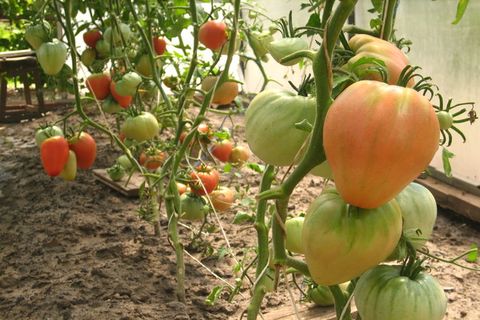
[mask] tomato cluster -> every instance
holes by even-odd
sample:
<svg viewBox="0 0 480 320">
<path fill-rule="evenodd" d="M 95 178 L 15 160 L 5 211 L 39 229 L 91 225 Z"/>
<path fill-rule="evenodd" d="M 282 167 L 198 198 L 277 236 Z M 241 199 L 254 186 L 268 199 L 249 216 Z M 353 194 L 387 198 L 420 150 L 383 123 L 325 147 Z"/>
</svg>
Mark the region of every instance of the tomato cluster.
<svg viewBox="0 0 480 320">
<path fill-rule="evenodd" d="M 51 177 L 60 176 L 66 180 L 70 181 L 76 178 L 77 167 L 81 169 L 89 169 L 95 161 L 97 148 L 96 143 L 92 136 L 85 132 L 77 133 L 67 140 L 64 136 L 62 130 L 56 126 L 47 126 L 37 130 L 35 137 L 36 142 L 40 149 L 40 155 L 42 164 L 45 171 Z"/>
</svg>

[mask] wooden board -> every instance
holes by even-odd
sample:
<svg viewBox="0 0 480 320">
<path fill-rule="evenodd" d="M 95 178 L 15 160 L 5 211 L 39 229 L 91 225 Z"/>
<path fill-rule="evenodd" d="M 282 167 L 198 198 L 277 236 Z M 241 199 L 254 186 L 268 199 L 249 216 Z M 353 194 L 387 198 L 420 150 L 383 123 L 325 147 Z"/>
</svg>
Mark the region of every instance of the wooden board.
<svg viewBox="0 0 480 320">
<path fill-rule="evenodd" d="M 285 306 L 281 308 L 274 310 L 270 311 L 262 315 L 265 320 L 295 320 L 299 319 L 304 320 L 336 320 L 336 316 L 335 311 L 333 307 L 322 307 L 304 304 L 305 303 L 297 303 L 298 315 L 298 319 L 293 306 Z M 352 315 L 356 315 L 356 309 L 353 305 L 352 310 L 353 311 Z"/>
<path fill-rule="evenodd" d="M 140 187 L 144 181 L 143 177 L 137 172 L 134 172 L 127 184 L 126 184 L 128 177 L 127 175 L 119 181 L 114 181 L 110 179 L 105 169 L 94 169 L 93 173 L 98 181 L 128 197 L 139 197 L 139 193 Z"/>
<path fill-rule="evenodd" d="M 439 206 L 455 212 L 472 220 L 480 223 L 480 196 L 474 194 L 450 185 L 432 177 L 426 177 L 421 179 L 417 179 L 416 182 L 420 183 L 430 190 L 435 198 Z"/>
</svg>

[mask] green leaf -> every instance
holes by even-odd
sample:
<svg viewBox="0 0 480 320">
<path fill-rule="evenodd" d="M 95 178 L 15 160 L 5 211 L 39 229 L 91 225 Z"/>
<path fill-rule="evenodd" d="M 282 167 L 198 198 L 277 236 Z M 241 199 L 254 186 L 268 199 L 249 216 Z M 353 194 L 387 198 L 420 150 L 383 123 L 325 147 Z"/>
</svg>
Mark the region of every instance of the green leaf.
<svg viewBox="0 0 480 320">
<path fill-rule="evenodd" d="M 383 4 L 384 0 L 371 0 L 373 6 L 374 11 L 379 12 L 377 13 L 382 13 L 383 9 Z"/>
<path fill-rule="evenodd" d="M 451 23 L 455 25 L 459 23 L 463 16 L 465 12 L 469 2 L 469 0 L 459 0 L 457 6 L 456 17 L 454 21 Z"/>
<path fill-rule="evenodd" d="M 258 173 L 263 173 L 265 169 L 265 166 L 257 163 L 248 163 L 247 162 L 246 167 Z"/>
<path fill-rule="evenodd" d="M 442 151 L 442 156 L 443 168 L 444 172 L 447 177 L 451 177 L 452 175 L 452 170 L 451 166 L 450 159 L 454 157 L 454 154 L 444 147 Z"/>
<path fill-rule="evenodd" d="M 469 253 L 466 257 L 466 261 L 470 263 L 474 263 L 477 262 L 478 258 L 478 246 L 476 244 L 472 244 L 470 247 L 470 249 L 475 249 L 475 250 Z"/>
<path fill-rule="evenodd" d="M 255 219 L 254 217 L 250 215 L 245 212 L 241 211 L 239 211 L 235 216 L 233 222 L 233 224 L 241 224 L 249 222 L 253 222 Z"/>
<path fill-rule="evenodd" d="M 232 172 L 231 171 L 233 167 L 231 163 L 226 163 L 223 168 L 223 171 L 226 173 Z"/>
<path fill-rule="evenodd" d="M 306 26 L 310 27 L 321 28 L 321 22 L 320 17 L 318 13 L 314 13 L 312 14 L 311 14 L 307 23 Z M 316 34 L 317 32 L 310 30 L 305 33 L 310 36 Z"/>
<path fill-rule="evenodd" d="M 218 286 L 214 287 L 210 293 L 207 297 L 205 301 L 206 304 L 211 306 L 215 304 L 219 297 L 224 287 L 225 286 Z"/>
</svg>

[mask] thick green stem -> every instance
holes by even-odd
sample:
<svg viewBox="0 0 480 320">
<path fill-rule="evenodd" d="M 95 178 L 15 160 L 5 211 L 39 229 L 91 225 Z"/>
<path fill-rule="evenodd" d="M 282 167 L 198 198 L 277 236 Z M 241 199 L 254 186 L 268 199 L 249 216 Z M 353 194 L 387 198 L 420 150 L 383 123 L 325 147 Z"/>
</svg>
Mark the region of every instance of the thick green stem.
<svg viewBox="0 0 480 320">
<path fill-rule="evenodd" d="M 285 246 L 285 223 L 287 215 L 288 207 L 289 197 L 284 198 L 276 200 L 276 212 L 272 220 L 272 236 L 274 256 L 274 261 L 273 259 L 275 265 L 284 265 L 287 259 L 287 256 Z"/>
<path fill-rule="evenodd" d="M 334 298 L 335 302 L 335 307 L 337 318 L 337 320 L 352 320 L 351 316 L 350 307 L 347 309 L 342 319 L 341 317 L 342 313 L 348 301 L 348 298 L 338 285 L 332 285 L 334 286 L 329 286 L 329 288 Z"/>
<path fill-rule="evenodd" d="M 258 261 L 256 271 L 256 277 L 260 276 L 263 270 L 268 263 L 269 258 L 268 237 L 268 228 L 265 222 L 265 216 L 267 208 L 267 200 L 259 200 L 257 206 L 255 228 L 257 232 L 258 244 Z M 269 164 L 264 171 L 260 187 L 260 192 L 270 189 L 272 183 L 275 176 L 274 171 L 274 167 Z"/>
<path fill-rule="evenodd" d="M 178 190 L 176 189 L 176 185 L 174 182 L 169 185 L 168 189 L 168 193 L 165 199 L 167 215 L 169 221 L 168 226 L 168 230 L 169 236 L 172 242 L 173 247 L 175 251 L 176 259 L 176 279 L 177 283 L 176 294 L 177 300 L 184 303 L 186 302 L 185 289 L 185 274 L 184 255 L 183 246 L 179 239 L 178 232 L 178 216 L 175 212 L 175 194 L 178 194 Z"/>
<path fill-rule="evenodd" d="M 380 37 L 382 39 L 389 41 L 394 27 L 395 17 L 395 10 L 397 3 L 398 0 L 385 0 L 384 2 L 384 6 L 382 16 L 382 27 Z"/>
<path fill-rule="evenodd" d="M 335 0 L 327 0 L 324 7 L 323 12 L 321 26 L 322 30 L 326 25 L 329 17 L 330 17 L 333 7 Z"/>
<path fill-rule="evenodd" d="M 247 309 L 247 319 L 256 319 L 260 308 L 261 302 L 266 292 L 265 287 L 259 284 L 265 283 L 259 277 L 266 277 L 267 273 L 262 271 L 267 267 L 269 258 L 268 235 L 268 228 L 265 222 L 265 216 L 267 208 L 267 200 L 259 200 L 257 206 L 256 219 L 255 226 L 257 234 L 258 247 L 256 273 L 256 283 L 250 303 Z M 260 191 L 264 191 L 270 188 L 275 176 L 274 171 L 274 166 L 268 165 L 263 174 L 260 186 Z"/>
</svg>

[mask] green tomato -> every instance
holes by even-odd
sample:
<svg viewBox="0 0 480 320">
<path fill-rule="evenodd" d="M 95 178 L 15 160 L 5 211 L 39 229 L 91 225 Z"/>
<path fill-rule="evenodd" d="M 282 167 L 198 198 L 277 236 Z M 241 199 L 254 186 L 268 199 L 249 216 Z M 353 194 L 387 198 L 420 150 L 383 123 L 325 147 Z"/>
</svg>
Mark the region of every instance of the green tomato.
<svg viewBox="0 0 480 320">
<path fill-rule="evenodd" d="M 127 118 L 121 128 L 121 132 L 126 136 L 124 137 L 135 140 L 138 142 L 142 142 L 153 138 L 159 133 L 160 127 L 158 122 L 154 115 L 148 112 L 142 112 L 139 116 Z"/>
<path fill-rule="evenodd" d="M 38 147 L 40 147 L 44 140 L 51 137 L 56 136 L 64 136 L 63 130 L 60 127 L 56 126 L 49 126 L 38 129 L 35 134 L 35 140 Z"/>
<path fill-rule="evenodd" d="M 96 58 L 96 50 L 92 48 L 86 48 L 82 53 L 80 59 L 83 64 L 87 67 L 91 67 L 94 62 Z"/>
<path fill-rule="evenodd" d="M 41 44 L 36 53 L 38 61 L 44 72 L 48 75 L 54 75 L 58 74 L 61 70 L 66 61 L 67 57 L 67 48 L 65 44 L 56 39 L 51 42 L 46 42 Z"/>
<path fill-rule="evenodd" d="M 193 194 L 185 194 L 180 195 L 181 213 L 180 218 L 186 220 L 192 221 L 203 220 L 205 216 L 209 209 L 208 205 L 202 197 L 197 196 Z"/>
<path fill-rule="evenodd" d="M 309 206 L 304 222 L 302 233 L 306 262 L 312 278 L 317 284 L 326 285 L 338 284 L 353 279 L 386 259 L 392 252 L 400 239 L 402 228 L 402 213 L 396 200 L 391 201 L 380 207 L 372 209 L 363 209 L 348 204 L 343 200 L 335 189 L 327 189 Z"/>
<path fill-rule="evenodd" d="M 125 170 L 129 170 L 132 169 L 133 165 L 130 160 L 126 155 L 120 155 L 116 160 L 116 164 L 118 164 L 122 166 Z"/>
<path fill-rule="evenodd" d="M 437 207 L 435 199 L 431 192 L 426 188 L 418 183 L 412 182 L 403 190 L 395 198 L 400 207 L 403 218 L 403 233 L 411 242 L 416 249 L 422 248 L 430 237 L 431 236 L 437 215 Z M 403 259 L 406 254 L 406 248 L 398 247 L 406 244 L 400 241 L 395 251 L 387 260 L 396 260 Z M 421 234 L 416 234 L 418 229 Z"/>
<path fill-rule="evenodd" d="M 108 168 L 107 169 L 106 171 L 110 178 L 111 179 L 114 181 L 119 181 L 125 176 L 126 172 L 123 166 L 122 166 L 118 164 L 114 164 L 112 167 Z"/>
<path fill-rule="evenodd" d="M 325 161 L 318 165 L 311 170 L 310 173 L 316 176 L 318 176 L 331 180 L 333 180 L 333 174 L 330 166 L 328 162 L 326 161 Z"/>
<path fill-rule="evenodd" d="M 304 250 L 302 240 L 302 230 L 304 221 L 304 217 L 294 217 L 286 220 L 285 224 L 286 234 L 286 249 L 291 252 L 296 253 L 303 254 Z"/>
<path fill-rule="evenodd" d="M 302 58 L 298 58 L 290 61 L 286 63 L 281 63 L 282 58 L 301 50 L 307 50 L 309 46 L 305 40 L 301 38 L 283 38 L 278 40 L 272 41 L 268 46 L 269 51 L 273 58 L 279 63 L 285 66 L 291 66 L 296 64 L 301 61 Z"/>
<path fill-rule="evenodd" d="M 449 113 L 445 111 L 440 111 L 436 113 L 440 125 L 440 129 L 445 130 L 447 130 L 452 127 L 453 123 L 453 116 Z"/>
<path fill-rule="evenodd" d="M 128 44 L 130 39 L 132 35 L 132 32 L 130 28 L 127 24 L 120 22 L 117 29 L 116 27 L 112 33 L 112 28 L 108 27 L 105 31 L 103 37 L 106 41 L 111 42 L 112 42 L 112 35 L 113 33 L 113 43 L 117 45 L 123 44 L 122 43 L 122 37 L 126 44 Z"/>
<path fill-rule="evenodd" d="M 296 95 L 293 93 L 283 90 L 268 90 L 260 93 L 252 100 L 246 112 L 246 122 L 245 126 L 246 134 L 246 139 L 252 152 L 263 161 L 269 164 L 277 166 L 288 166 L 294 163 L 295 158 L 308 136 L 308 132 L 302 130 L 295 127 L 296 123 L 306 120 L 313 124 L 315 119 L 316 107 L 315 99 Z"/>
<path fill-rule="evenodd" d="M 141 77 L 138 73 L 134 72 L 129 72 L 122 76 L 121 80 L 117 81 L 115 84 L 115 90 L 119 95 L 124 96 L 133 96 L 136 92 L 138 87 L 142 81 Z"/>
<path fill-rule="evenodd" d="M 425 273 L 421 272 L 413 279 L 401 275 L 401 266 L 382 265 L 374 268 L 368 271 L 362 275 L 357 283 L 355 291 L 355 303 L 362 319 L 371 320 L 440 320 L 444 318 L 446 312 L 447 300 L 444 291 L 437 281 L 431 276 Z"/>
<path fill-rule="evenodd" d="M 334 305 L 334 298 L 328 286 L 317 285 L 309 288 L 307 292 L 307 296 L 308 300 L 309 300 L 317 305 L 322 306 L 330 306 Z M 350 281 L 343 283 L 339 284 L 340 289 L 347 295 L 347 289 L 350 283 Z"/>
<path fill-rule="evenodd" d="M 75 152 L 71 150 L 69 150 L 69 154 L 67 162 L 65 166 L 61 172 L 60 175 L 64 180 L 71 181 L 75 180 L 76 175 L 77 171 L 77 160 Z"/>
<path fill-rule="evenodd" d="M 114 114 L 119 112 L 124 109 L 111 97 L 108 97 L 102 101 L 102 110 L 107 113 L 112 114 Z"/>
<path fill-rule="evenodd" d="M 105 58 L 109 57 L 110 53 L 111 44 L 105 40 L 103 39 L 101 39 L 96 42 L 95 49 L 98 54 L 99 57 L 101 58 Z"/>
<path fill-rule="evenodd" d="M 135 68 L 138 73 L 145 77 L 152 77 L 153 73 L 153 66 L 150 62 L 150 57 L 146 54 L 145 54 L 141 56 L 140 57 L 137 62 Z M 161 60 L 159 59 L 154 60 L 156 61 L 157 68 L 161 68 L 162 64 Z"/>
<path fill-rule="evenodd" d="M 51 28 L 50 24 L 46 21 L 42 20 L 40 24 L 32 25 L 28 26 L 25 31 L 25 36 L 24 34 L 25 39 L 31 46 L 35 51 L 44 43 L 49 41 L 50 39 Z"/>
<path fill-rule="evenodd" d="M 274 40 L 272 35 L 268 32 L 264 32 L 262 33 L 255 31 L 251 33 L 250 40 L 250 45 L 255 54 L 261 59 L 263 59 L 266 55 L 269 52 L 268 47 L 273 40 Z"/>
</svg>

